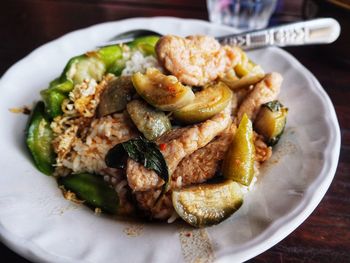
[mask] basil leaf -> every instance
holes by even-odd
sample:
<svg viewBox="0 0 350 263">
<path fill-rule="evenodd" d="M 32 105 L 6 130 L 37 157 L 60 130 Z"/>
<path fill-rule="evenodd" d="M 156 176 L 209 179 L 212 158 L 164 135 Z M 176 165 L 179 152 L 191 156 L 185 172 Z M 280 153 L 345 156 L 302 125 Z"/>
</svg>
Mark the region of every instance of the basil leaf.
<svg viewBox="0 0 350 263">
<path fill-rule="evenodd" d="M 143 164 L 146 168 L 155 171 L 167 184 L 169 179 L 168 167 L 165 160 L 156 143 L 150 141 L 143 137 L 138 137 L 117 145 L 110 149 L 105 158 L 106 166 L 114 168 L 126 168 L 126 157 L 128 157 L 139 163 Z"/>
<path fill-rule="evenodd" d="M 108 167 L 115 168 L 123 169 L 126 167 L 127 153 L 124 148 L 123 145 L 124 144 L 118 144 L 109 150 L 105 157 L 105 162 Z"/>
</svg>

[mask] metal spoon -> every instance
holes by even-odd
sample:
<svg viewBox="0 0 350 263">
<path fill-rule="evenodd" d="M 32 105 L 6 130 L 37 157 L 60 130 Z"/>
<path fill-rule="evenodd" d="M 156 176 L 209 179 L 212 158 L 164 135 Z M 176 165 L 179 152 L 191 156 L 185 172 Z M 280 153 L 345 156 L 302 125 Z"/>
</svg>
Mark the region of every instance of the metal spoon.
<svg viewBox="0 0 350 263">
<path fill-rule="evenodd" d="M 339 37 L 340 31 L 340 25 L 334 18 L 320 18 L 306 21 L 292 23 L 274 27 L 235 34 L 226 35 L 217 37 L 215 38 L 222 44 L 237 45 L 244 49 L 255 49 L 274 45 L 280 47 L 319 44 L 328 44 L 334 42 Z M 124 43 L 129 42 L 138 37 L 150 35 L 154 35 L 161 36 L 161 34 L 152 30 L 140 29 L 136 29 L 119 34 L 112 38 L 107 42 L 102 44 L 101 46 Z"/>
</svg>

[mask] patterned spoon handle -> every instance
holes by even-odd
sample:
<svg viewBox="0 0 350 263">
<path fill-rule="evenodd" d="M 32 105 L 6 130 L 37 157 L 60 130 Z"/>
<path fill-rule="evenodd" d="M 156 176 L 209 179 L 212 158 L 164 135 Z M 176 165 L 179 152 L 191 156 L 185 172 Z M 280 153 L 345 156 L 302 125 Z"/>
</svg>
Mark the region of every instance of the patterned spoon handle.
<svg viewBox="0 0 350 263">
<path fill-rule="evenodd" d="M 340 25 L 334 18 L 320 18 L 303 22 L 299 22 L 273 27 L 261 30 L 251 31 L 238 34 L 228 35 L 215 38 L 222 44 L 233 45 L 237 45 L 244 49 L 254 49 L 273 45 L 281 47 L 292 46 L 318 44 L 326 44 L 334 42 L 338 37 L 340 33 Z"/>
</svg>

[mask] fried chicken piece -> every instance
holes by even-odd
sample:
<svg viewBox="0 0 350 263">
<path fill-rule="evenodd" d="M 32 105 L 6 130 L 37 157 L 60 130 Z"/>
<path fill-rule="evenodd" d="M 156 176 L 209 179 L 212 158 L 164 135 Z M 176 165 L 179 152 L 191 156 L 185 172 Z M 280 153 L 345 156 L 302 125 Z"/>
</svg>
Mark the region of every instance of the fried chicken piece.
<svg viewBox="0 0 350 263">
<path fill-rule="evenodd" d="M 205 146 L 199 149 L 190 155 L 186 157 L 180 162 L 172 176 L 172 188 L 181 188 L 182 186 L 186 186 L 197 183 L 202 183 L 214 177 L 217 170 L 219 166 L 220 161 L 224 158 L 226 152 L 233 138 L 233 133 L 229 132 L 222 135 L 215 139 L 211 142 Z"/>
<path fill-rule="evenodd" d="M 278 95 L 280 91 L 280 87 L 282 83 L 283 77 L 278 73 L 274 72 L 272 73 L 266 74 L 264 78 L 254 86 L 254 87 L 247 95 L 239 107 L 237 115 L 237 123 L 239 123 L 245 112 L 250 120 L 254 120 L 262 104 L 266 103 L 275 99 Z"/>
<path fill-rule="evenodd" d="M 258 133 L 254 132 L 253 138 L 255 150 L 255 161 L 262 163 L 266 161 L 271 157 L 272 153 L 272 147 L 268 146 L 267 145 L 264 141 L 264 140 L 263 136 L 259 135 Z"/>
<path fill-rule="evenodd" d="M 168 35 L 163 37 L 157 42 L 156 51 L 159 63 L 180 80 L 184 84 L 195 86 L 201 86 L 216 79 L 220 75 L 239 61 L 241 54 L 234 49 L 228 46 L 222 47 L 213 37 L 196 35 L 197 36 L 189 36 L 185 38 L 171 35 Z"/>
<path fill-rule="evenodd" d="M 231 102 L 225 109 L 225 110 L 211 118 L 201 123 L 185 128 L 172 130 L 161 136 L 157 141 L 158 144 L 165 144 L 166 146 L 162 153 L 168 166 L 169 174 L 171 176 L 182 159 L 196 151 L 198 149 L 208 144 L 214 138 L 225 130 L 231 123 Z M 133 191 L 146 191 L 159 188 L 164 182 L 154 171 L 146 169 L 144 166 L 129 158 L 127 162 L 127 167 L 126 172 L 129 185 Z"/>
</svg>

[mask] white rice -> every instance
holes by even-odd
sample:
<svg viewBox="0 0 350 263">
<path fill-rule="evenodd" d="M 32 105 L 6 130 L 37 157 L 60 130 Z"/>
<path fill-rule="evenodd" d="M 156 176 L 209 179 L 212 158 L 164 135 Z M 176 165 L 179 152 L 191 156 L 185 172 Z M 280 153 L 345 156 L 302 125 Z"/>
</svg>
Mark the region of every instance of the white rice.
<svg viewBox="0 0 350 263">
<path fill-rule="evenodd" d="M 168 217 L 167 223 L 169 223 L 169 224 L 174 222 L 178 217 L 179 219 L 179 216 L 176 212 L 175 210 L 169 218 Z"/>
<path fill-rule="evenodd" d="M 115 114 L 111 116 L 108 116 L 93 120 L 87 132 L 87 136 L 85 140 L 76 137 L 72 143 L 69 154 L 57 158 L 57 163 L 70 169 L 75 173 L 83 172 L 100 173 L 101 170 L 107 168 L 104 159 L 108 151 L 115 145 L 136 136 L 136 132 L 133 127 L 129 125 L 123 114 Z M 64 136 L 61 140 L 65 140 Z"/>
<path fill-rule="evenodd" d="M 125 67 L 120 75 L 124 76 L 131 75 L 137 72 L 145 73 L 148 67 L 149 68 L 156 68 L 160 70 L 162 70 L 158 63 L 156 58 L 152 56 L 145 56 L 139 51 L 135 51 L 135 52 L 131 54 L 130 60 L 127 61 Z"/>
</svg>

